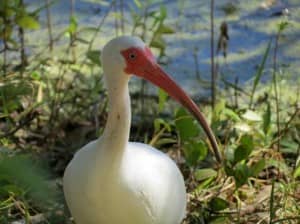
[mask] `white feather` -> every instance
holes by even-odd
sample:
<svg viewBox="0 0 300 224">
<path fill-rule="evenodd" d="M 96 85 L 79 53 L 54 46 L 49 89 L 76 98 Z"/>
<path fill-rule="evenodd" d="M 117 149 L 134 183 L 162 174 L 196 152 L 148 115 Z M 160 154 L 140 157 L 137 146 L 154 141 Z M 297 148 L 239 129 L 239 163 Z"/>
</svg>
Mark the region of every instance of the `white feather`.
<svg viewBox="0 0 300 224">
<path fill-rule="evenodd" d="M 102 61 L 104 68 L 105 78 L 108 83 L 109 115 L 103 135 L 98 139 L 88 144 L 78 151 L 66 169 L 63 180 L 64 192 L 67 204 L 77 224 L 179 224 L 184 217 L 186 206 L 186 192 L 183 178 L 175 163 L 165 154 L 145 144 L 128 142 L 131 116 L 128 86 L 129 75 L 123 73 L 124 63 L 119 50 L 134 46 L 141 47 L 145 45 L 139 38 L 122 37 L 113 40 L 106 45 L 102 53 Z"/>
</svg>

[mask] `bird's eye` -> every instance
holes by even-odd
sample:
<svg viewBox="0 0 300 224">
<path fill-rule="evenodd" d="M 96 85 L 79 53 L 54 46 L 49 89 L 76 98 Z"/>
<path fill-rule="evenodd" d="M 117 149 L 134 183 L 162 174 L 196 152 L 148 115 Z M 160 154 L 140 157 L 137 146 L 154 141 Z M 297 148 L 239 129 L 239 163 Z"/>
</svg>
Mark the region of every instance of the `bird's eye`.
<svg viewBox="0 0 300 224">
<path fill-rule="evenodd" d="M 133 52 L 132 51 L 129 55 L 129 59 L 135 59 L 136 58 L 136 54 Z"/>
</svg>

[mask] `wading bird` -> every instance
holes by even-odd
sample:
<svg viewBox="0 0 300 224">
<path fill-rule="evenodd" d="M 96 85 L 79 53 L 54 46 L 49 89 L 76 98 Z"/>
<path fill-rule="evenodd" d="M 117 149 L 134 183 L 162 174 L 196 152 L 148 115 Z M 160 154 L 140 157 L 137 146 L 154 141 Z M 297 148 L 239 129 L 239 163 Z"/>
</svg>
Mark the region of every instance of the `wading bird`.
<svg viewBox="0 0 300 224">
<path fill-rule="evenodd" d="M 186 203 L 186 193 L 183 176 L 173 161 L 165 154 L 145 144 L 133 142 L 128 142 L 131 118 L 130 98 L 128 88 L 128 82 L 132 74 L 143 78 L 162 88 L 172 97 L 188 109 L 196 118 L 202 126 L 208 137 L 217 159 L 221 161 L 215 137 L 197 106 L 187 95 L 161 68 L 156 62 L 154 57 L 150 50 L 138 37 L 121 36 L 114 39 L 107 43 L 102 52 L 101 58 L 104 72 L 104 77 L 107 87 L 109 103 L 109 116 L 103 134 L 100 138 L 86 145 L 77 152 L 65 170 L 63 181 L 64 193 L 68 207 L 77 224 L 180 224 L 185 215 Z"/>
</svg>

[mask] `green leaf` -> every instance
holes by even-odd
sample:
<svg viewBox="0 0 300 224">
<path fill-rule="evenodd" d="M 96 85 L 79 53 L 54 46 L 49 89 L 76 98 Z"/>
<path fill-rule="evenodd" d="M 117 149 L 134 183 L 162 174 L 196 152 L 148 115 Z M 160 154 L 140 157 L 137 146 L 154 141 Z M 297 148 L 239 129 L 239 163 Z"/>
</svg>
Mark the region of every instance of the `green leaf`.
<svg viewBox="0 0 300 224">
<path fill-rule="evenodd" d="M 158 99 L 159 101 L 158 106 L 158 110 L 160 113 L 163 109 L 166 101 L 168 97 L 168 95 L 165 91 L 160 88 L 158 90 Z"/>
<path fill-rule="evenodd" d="M 285 139 L 285 138 L 281 140 L 280 143 L 281 146 L 280 151 L 284 153 L 294 154 L 297 155 L 298 153 L 299 143 L 297 143 L 297 142 L 290 139 Z"/>
<path fill-rule="evenodd" d="M 7 18 L 13 16 L 16 12 L 16 11 L 13 6 L 8 7 L 10 6 L 7 5 L 5 4 L 0 4 L 0 10 L 4 18 L 5 17 Z"/>
<path fill-rule="evenodd" d="M 251 93 L 250 97 L 250 101 L 249 108 L 253 107 L 252 106 L 253 101 L 253 97 L 259 82 L 262 76 L 264 69 L 267 58 L 269 54 L 269 51 L 271 46 L 272 40 L 270 40 L 265 51 L 263 58 L 259 67 L 257 71 L 255 76 Z"/>
<path fill-rule="evenodd" d="M 162 34 L 172 34 L 176 32 L 170 27 L 163 24 L 161 25 L 160 25 L 157 31 L 157 33 Z"/>
<path fill-rule="evenodd" d="M 252 136 L 248 135 L 243 135 L 245 136 L 242 136 L 239 146 L 236 149 L 234 153 L 234 159 L 235 163 L 236 163 L 242 160 L 247 159 L 250 154 L 252 151 L 254 147 L 253 139 Z"/>
<path fill-rule="evenodd" d="M 160 118 L 156 118 L 154 121 L 154 132 L 156 133 L 160 131 L 161 130 L 161 126 L 162 126 L 169 132 L 171 131 L 171 127 L 169 123 L 164 120 Z"/>
<path fill-rule="evenodd" d="M 300 177 L 300 164 L 295 170 L 293 174 L 293 177 L 296 178 Z"/>
<path fill-rule="evenodd" d="M 234 153 L 235 151 L 233 147 L 231 146 L 227 146 L 224 151 L 224 153 L 226 160 L 230 162 L 234 162 Z"/>
<path fill-rule="evenodd" d="M 264 159 L 261 159 L 250 168 L 251 176 L 255 176 L 254 177 L 258 176 L 259 173 L 264 169 L 266 164 Z"/>
<path fill-rule="evenodd" d="M 135 5 L 139 8 L 143 7 L 142 6 L 141 2 L 138 0 L 134 0 Z"/>
<path fill-rule="evenodd" d="M 207 155 L 208 150 L 207 147 L 203 141 L 193 142 L 194 141 L 189 141 L 184 144 L 184 149 L 183 149 L 185 156 L 186 161 L 189 166 L 193 166 L 197 165 L 198 162 L 204 159 Z"/>
<path fill-rule="evenodd" d="M 77 20 L 75 16 L 71 16 L 70 18 L 70 22 L 69 26 L 67 30 L 70 34 L 74 34 L 76 32 L 78 25 L 78 24 Z"/>
<path fill-rule="evenodd" d="M 234 121 L 241 121 L 241 120 L 238 114 L 232 110 L 228 108 L 224 108 L 224 111 L 223 109 L 222 113 Z"/>
<path fill-rule="evenodd" d="M 216 104 L 214 111 L 214 116 L 219 115 L 222 113 L 226 106 L 226 101 L 222 99 Z"/>
<path fill-rule="evenodd" d="M 31 74 L 31 78 L 38 81 L 41 79 L 41 74 L 39 72 L 35 71 L 34 70 Z"/>
<path fill-rule="evenodd" d="M 164 20 L 166 18 L 167 14 L 167 10 L 165 6 L 163 5 L 161 5 L 160 10 L 160 20 Z"/>
<path fill-rule="evenodd" d="M 248 178 L 251 176 L 251 172 L 249 168 L 246 164 L 242 163 L 238 163 L 240 164 L 237 164 L 234 171 L 234 176 L 233 174 L 236 184 L 236 188 L 238 188 L 247 182 Z"/>
<path fill-rule="evenodd" d="M 155 146 L 160 147 L 158 146 L 162 146 L 168 144 L 173 144 L 177 143 L 176 139 L 172 138 L 160 138 L 155 144 Z"/>
<path fill-rule="evenodd" d="M 219 197 L 214 197 L 216 198 L 212 198 L 212 199 L 209 203 L 211 209 L 215 212 L 221 211 L 229 207 L 229 203 L 225 200 Z"/>
<path fill-rule="evenodd" d="M 4 105 L 7 112 L 11 112 L 18 108 L 21 104 L 21 98 L 26 96 L 32 94 L 33 89 L 32 88 L 32 84 L 26 80 L 21 81 L 22 80 L 17 80 L 17 79 L 13 81 L 9 81 L 5 82 L 2 86 L 0 84 L 0 105 Z"/>
<path fill-rule="evenodd" d="M 271 108 L 270 103 L 267 103 L 267 108 L 264 114 L 263 115 L 263 130 L 266 135 L 267 135 L 268 131 L 269 132 L 271 121 Z"/>
<path fill-rule="evenodd" d="M 101 66 L 100 59 L 100 53 L 102 53 L 98 50 L 91 50 L 87 52 L 86 55 L 89 60 L 95 64 Z"/>
<path fill-rule="evenodd" d="M 24 15 L 26 16 L 23 16 L 19 18 L 17 18 L 16 23 L 21 27 L 24 29 L 38 29 L 40 28 L 40 24 L 39 23 L 34 17 L 28 15 Z"/>
<path fill-rule="evenodd" d="M 164 50 L 166 45 L 162 38 L 156 37 L 155 39 L 151 41 L 150 46 L 151 47 L 156 48 L 162 50 Z"/>
<path fill-rule="evenodd" d="M 21 193 L 21 190 L 27 193 L 38 202 L 41 201 L 45 202 L 49 202 L 54 196 L 54 192 L 51 190 L 46 181 L 46 178 L 48 175 L 43 168 L 38 165 L 28 155 L 16 156 L 9 156 L 0 153 L 0 173 L 0 177 L 4 177 L 1 174 L 5 174 L 5 179 L 8 183 L 6 190 L 10 191 L 14 191 L 16 193 Z M 10 187 L 10 185 L 14 185 L 18 188 Z"/>
<path fill-rule="evenodd" d="M 187 113 L 183 108 L 179 108 L 181 109 L 178 109 L 175 116 L 176 118 L 175 122 L 176 128 L 179 134 L 181 141 L 185 141 L 195 137 L 198 135 L 200 130 L 199 129 L 192 116 Z"/>
<path fill-rule="evenodd" d="M 235 171 L 230 161 L 226 161 L 224 165 L 224 170 L 227 176 L 234 176 L 234 171 Z"/>
<path fill-rule="evenodd" d="M 195 174 L 195 177 L 197 181 L 203 181 L 209 178 L 215 178 L 217 176 L 217 172 L 214 170 L 210 168 L 204 168 L 202 169 L 197 169 L 194 174 Z"/>
<path fill-rule="evenodd" d="M 4 193 L 1 194 L 5 194 L 12 193 L 15 195 L 23 195 L 24 193 L 24 189 L 22 190 L 21 188 L 14 184 L 7 184 L 3 186 L 1 186 L 0 191 Z"/>
<path fill-rule="evenodd" d="M 286 30 L 286 28 L 289 24 L 289 22 L 287 21 L 282 21 L 278 24 L 278 28 L 279 32 L 282 32 L 285 28 Z"/>
</svg>

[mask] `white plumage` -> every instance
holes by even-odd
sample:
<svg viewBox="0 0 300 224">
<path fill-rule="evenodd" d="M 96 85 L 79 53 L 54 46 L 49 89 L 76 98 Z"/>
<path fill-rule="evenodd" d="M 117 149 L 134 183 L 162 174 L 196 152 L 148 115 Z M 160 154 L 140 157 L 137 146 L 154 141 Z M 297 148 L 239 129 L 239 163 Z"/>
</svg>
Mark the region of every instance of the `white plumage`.
<svg viewBox="0 0 300 224">
<path fill-rule="evenodd" d="M 184 216 L 186 201 L 184 182 L 181 174 L 173 161 L 164 154 L 147 145 L 138 143 L 129 143 L 125 146 L 121 160 L 112 158 L 108 159 L 105 149 L 101 152 L 97 152 L 97 149 L 103 149 L 98 145 L 100 141 L 96 140 L 86 146 L 76 154 L 72 162 L 67 168 L 64 180 L 64 189 L 69 208 L 75 220 L 79 224 L 115 224 L 119 223 L 128 224 L 179 224 Z"/>
<path fill-rule="evenodd" d="M 180 224 L 185 215 L 186 203 L 186 192 L 183 178 L 175 163 L 165 154 L 145 144 L 128 142 L 131 118 L 130 101 L 128 86 L 128 82 L 132 73 L 149 80 L 165 89 L 177 100 L 183 104 L 187 100 L 184 92 L 176 93 L 178 86 L 170 79 L 166 78 L 164 73 L 155 62 L 151 52 L 139 38 L 123 36 L 112 40 L 102 50 L 102 63 L 108 91 L 109 105 L 109 113 L 107 123 L 103 135 L 98 139 L 88 144 L 78 151 L 67 167 L 63 179 L 64 193 L 68 207 L 77 224 Z M 190 104 L 184 105 L 197 116 L 195 106 Z M 168 79 L 165 82 L 160 79 Z"/>
</svg>

